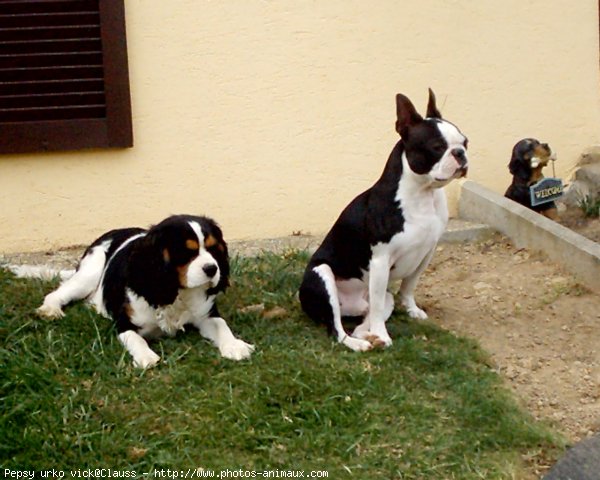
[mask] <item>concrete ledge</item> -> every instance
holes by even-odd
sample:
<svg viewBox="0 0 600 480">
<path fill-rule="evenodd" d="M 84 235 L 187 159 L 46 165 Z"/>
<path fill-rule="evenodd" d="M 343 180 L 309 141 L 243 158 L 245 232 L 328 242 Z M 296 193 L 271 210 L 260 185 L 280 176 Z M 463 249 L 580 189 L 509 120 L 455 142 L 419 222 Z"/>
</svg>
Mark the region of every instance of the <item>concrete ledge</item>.
<svg viewBox="0 0 600 480">
<path fill-rule="evenodd" d="M 459 204 L 459 216 L 467 220 L 486 224 L 507 236 L 519 247 L 537 251 L 543 251 L 551 259 L 563 265 L 589 288 L 600 292 L 600 245 L 547 218 L 500 195 L 472 181 L 467 181 L 463 183 Z"/>
<path fill-rule="evenodd" d="M 439 243 L 465 243 L 485 240 L 486 239 L 492 236 L 495 231 L 489 226 L 484 224 L 474 223 L 461 219 L 451 218 L 449 221 L 448 226 L 441 238 Z"/>
</svg>

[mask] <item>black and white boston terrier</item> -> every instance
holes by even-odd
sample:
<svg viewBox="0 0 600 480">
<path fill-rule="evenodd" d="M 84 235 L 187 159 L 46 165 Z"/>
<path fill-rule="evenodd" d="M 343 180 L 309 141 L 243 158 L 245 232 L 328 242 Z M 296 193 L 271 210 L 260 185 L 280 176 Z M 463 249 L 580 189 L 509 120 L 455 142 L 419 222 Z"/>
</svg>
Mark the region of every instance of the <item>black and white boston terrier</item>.
<svg viewBox="0 0 600 480">
<path fill-rule="evenodd" d="M 402 304 L 412 319 L 427 319 L 427 314 L 415 304 L 414 291 L 419 278 L 431 259 L 437 244 L 447 225 L 448 213 L 445 195 L 441 188 L 454 179 L 465 176 L 468 168 L 467 139 L 457 126 L 443 119 L 437 107 L 434 93 L 430 88 L 426 119 L 421 116 L 407 97 L 401 94 L 396 95 L 397 120 L 396 129 L 401 138 L 392 150 L 381 177 L 373 186 L 355 198 L 343 211 L 309 262 L 299 292 L 300 302 L 305 313 L 317 322 L 326 324 L 338 341 L 354 351 L 365 351 L 377 346 L 390 346 L 392 342 L 385 325 L 394 308 L 394 296 L 387 290 L 392 280 L 402 280 L 399 293 Z M 342 323 L 344 317 L 362 317 L 362 321 L 349 337 Z"/>
</svg>

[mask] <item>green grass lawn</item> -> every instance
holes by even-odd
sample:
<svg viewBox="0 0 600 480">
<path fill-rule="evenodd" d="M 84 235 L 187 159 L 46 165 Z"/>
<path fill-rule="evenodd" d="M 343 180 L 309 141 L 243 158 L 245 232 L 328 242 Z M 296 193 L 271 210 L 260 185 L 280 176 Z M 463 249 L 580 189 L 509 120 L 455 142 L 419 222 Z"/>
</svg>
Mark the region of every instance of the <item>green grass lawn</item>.
<svg viewBox="0 0 600 480">
<path fill-rule="evenodd" d="M 257 346 L 252 359 L 238 363 L 220 358 L 216 349 L 194 331 L 153 344 L 163 360 L 154 370 L 135 370 L 117 339 L 111 323 L 81 304 L 67 308 L 64 320 L 49 321 L 36 318 L 34 311 L 53 284 L 19 279 L 0 269 L 0 463 L 3 469 L 78 469 L 106 467 L 142 471 L 186 468 L 264 470 L 326 470 L 332 479 L 467 479 L 522 478 L 533 462 L 555 458 L 565 446 L 562 440 L 546 426 L 537 423 L 517 405 L 490 367 L 486 354 L 471 340 L 457 337 L 429 323 L 410 322 L 402 312 L 396 312 L 387 325 L 395 344 L 389 349 L 357 354 L 333 342 L 324 329 L 314 325 L 301 311 L 295 295 L 308 257 L 300 251 L 280 256 L 266 254 L 256 259 L 234 258 L 232 268 L 233 285 L 220 300 L 220 311 L 236 335 Z M 241 308 L 258 303 L 286 309 L 285 314 L 272 319 Z"/>
</svg>

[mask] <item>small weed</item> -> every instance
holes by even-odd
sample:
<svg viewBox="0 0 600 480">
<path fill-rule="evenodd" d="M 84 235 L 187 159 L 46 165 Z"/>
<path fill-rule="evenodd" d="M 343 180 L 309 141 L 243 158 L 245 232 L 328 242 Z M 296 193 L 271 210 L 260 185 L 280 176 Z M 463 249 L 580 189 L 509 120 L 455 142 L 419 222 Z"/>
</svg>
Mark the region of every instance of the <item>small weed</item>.
<svg viewBox="0 0 600 480">
<path fill-rule="evenodd" d="M 582 199 L 581 199 L 578 205 L 582 211 L 585 217 L 592 218 L 598 218 L 600 215 L 600 198 L 593 199 L 595 197 L 589 195 Z"/>
<path fill-rule="evenodd" d="M 0 397 L 2 401 L 0 456 L 3 468 L 26 469 L 54 468 L 63 470 L 106 467 L 148 472 L 164 469 L 203 468 L 209 470 L 325 470 L 330 478 L 401 479 L 445 478 L 476 479 L 523 478 L 528 464 L 554 459 L 564 448 L 561 438 L 520 409 L 489 364 L 489 358 L 474 342 L 455 336 L 431 324 L 412 322 L 400 311 L 387 322 L 394 342 L 390 348 L 359 354 L 338 345 L 302 313 L 295 295 L 308 257 L 303 252 L 288 252 L 281 256 L 266 253 L 258 258 L 234 258 L 232 286 L 220 300 L 220 310 L 237 336 L 256 345 L 252 359 L 238 363 L 222 359 L 214 347 L 192 331 L 154 345 L 163 362 L 149 371 L 137 371 L 117 340 L 112 324 L 81 304 L 68 307 L 60 322 L 37 319 L 33 312 L 52 285 L 43 282 L 19 280 L 0 268 Z M 268 309 L 281 306 L 286 315 L 274 318 L 243 308 L 260 303 Z"/>
</svg>

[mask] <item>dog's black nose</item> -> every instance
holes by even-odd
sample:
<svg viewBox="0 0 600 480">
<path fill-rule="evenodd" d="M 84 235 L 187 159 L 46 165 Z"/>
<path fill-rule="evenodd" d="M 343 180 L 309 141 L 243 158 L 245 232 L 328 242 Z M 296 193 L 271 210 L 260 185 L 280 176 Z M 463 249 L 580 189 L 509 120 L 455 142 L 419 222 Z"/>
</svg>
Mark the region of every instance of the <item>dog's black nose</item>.
<svg viewBox="0 0 600 480">
<path fill-rule="evenodd" d="M 466 153 L 465 155 L 465 150 L 461 148 L 456 148 L 451 151 L 451 152 L 461 167 L 465 165 L 467 162 Z"/>
<path fill-rule="evenodd" d="M 206 275 L 210 278 L 214 277 L 217 272 L 218 268 L 215 264 L 208 264 L 202 267 L 202 268 Z"/>
</svg>

